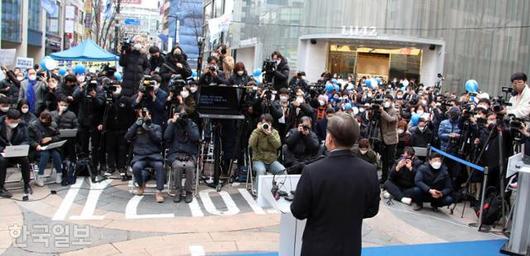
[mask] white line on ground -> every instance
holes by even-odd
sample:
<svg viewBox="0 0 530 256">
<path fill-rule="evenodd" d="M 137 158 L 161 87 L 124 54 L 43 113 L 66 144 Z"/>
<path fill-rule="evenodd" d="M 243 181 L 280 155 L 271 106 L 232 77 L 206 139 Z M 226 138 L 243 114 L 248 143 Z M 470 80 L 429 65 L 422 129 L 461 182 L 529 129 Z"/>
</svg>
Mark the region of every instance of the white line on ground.
<svg viewBox="0 0 530 256">
<path fill-rule="evenodd" d="M 62 201 L 60 206 L 53 217 L 52 220 L 65 220 L 66 217 L 82 185 L 84 181 L 84 177 L 81 177 L 77 178 L 76 183 L 71 186 L 66 195 Z"/>
</svg>

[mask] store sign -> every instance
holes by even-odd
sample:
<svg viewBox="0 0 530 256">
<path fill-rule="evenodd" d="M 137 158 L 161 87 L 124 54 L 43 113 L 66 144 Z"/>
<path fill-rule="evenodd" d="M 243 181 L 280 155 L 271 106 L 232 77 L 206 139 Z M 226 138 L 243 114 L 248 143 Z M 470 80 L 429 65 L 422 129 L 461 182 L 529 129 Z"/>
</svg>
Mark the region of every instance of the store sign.
<svg viewBox="0 0 530 256">
<path fill-rule="evenodd" d="M 17 57 L 16 61 L 16 65 L 15 66 L 19 68 L 26 69 L 33 68 L 34 63 L 34 59 L 32 58 Z"/>
<path fill-rule="evenodd" d="M 0 65 L 9 67 L 13 67 L 13 66 L 15 63 L 16 49 L 0 49 Z"/>
<path fill-rule="evenodd" d="M 353 26 L 349 25 L 351 26 L 342 26 L 342 33 L 343 35 L 356 36 L 377 36 L 377 31 L 375 26 L 363 26 L 361 27 L 357 26 Z"/>
</svg>

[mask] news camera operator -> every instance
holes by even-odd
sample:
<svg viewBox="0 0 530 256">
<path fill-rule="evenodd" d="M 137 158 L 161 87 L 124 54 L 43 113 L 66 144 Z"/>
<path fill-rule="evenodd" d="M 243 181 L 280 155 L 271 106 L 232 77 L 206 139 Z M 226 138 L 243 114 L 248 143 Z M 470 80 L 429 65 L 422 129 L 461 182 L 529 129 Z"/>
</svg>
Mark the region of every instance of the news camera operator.
<svg viewBox="0 0 530 256">
<path fill-rule="evenodd" d="M 387 179 L 389 170 L 393 164 L 396 155 L 397 145 L 399 141 L 398 136 L 397 128 L 399 119 L 399 115 L 394 107 L 394 100 L 392 95 L 385 95 L 383 105 L 379 107 L 380 122 L 380 126 L 382 138 L 382 150 L 381 154 L 382 168 L 382 172 L 381 183 L 384 183 Z"/>
<path fill-rule="evenodd" d="M 290 69 L 288 65 L 287 60 L 282 56 L 280 52 L 274 51 L 271 55 L 272 63 L 265 61 L 263 70 L 265 73 L 264 75 L 265 79 L 264 83 L 272 83 L 274 89 L 278 91 L 282 88 L 288 88 L 288 80 Z"/>
<path fill-rule="evenodd" d="M 19 90 L 21 83 L 22 82 L 17 79 L 17 75 L 11 70 L 8 70 L 6 67 L 2 66 L 2 71 L 0 72 L 5 72 L 5 79 L 1 80 L 0 83 L 0 93 L 5 95 L 8 99 L 9 103 L 13 105 L 17 103 Z"/>
<path fill-rule="evenodd" d="M 106 161 L 108 169 L 105 175 L 108 176 L 112 175 L 115 171 L 119 172 L 122 181 L 130 180 L 130 177 L 127 173 L 126 162 L 127 164 L 127 156 L 129 153 L 129 145 L 125 139 L 125 135 L 128 129 L 135 121 L 135 115 L 134 110 L 130 104 L 131 98 L 127 96 L 123 95 L 123 89 L 119 83 L 115 83 L 111 85 L 110 93 L 112 94 L 106 96 L 111 98 L 106 102 L 108 111 L 106 118 L 104 139 L 105 143 L 105 152 L 107 157 Z"/>
<path fill-rule="evenodd" d="M 290 174 L 300 174 L 306 162 L 316 159 L 319 156 L 320 142 L 317 136 L 312 129 L 312 118 L 305 116 L 301 118 L 301 122 L 298 127 L 290 130 L 286 136 L 284 148 L 283 146 L 284 164 L 288 169 Z"/>
<path fill-rule="evenodd" d="M 168 95 L 164 90 L 160 88 L 160 83 L 156 80 L 157 76 L 152 77 L 150 76 L 144 76 L 138 89 L 137 94 L 132 97 L 134 99 L 132 105 L 133 109 L 140 109 L 147 108 L 151 114 L 152 119 L 153 123 L 162 126 L 166 120 L 165 108 Z M 122 91 L 123 94 L 123 88 Z"/>
<path fill-rule="evenodd" d="M 194 178 L 195 167 L 198 151 L 198 145 L 200 138 L 198 126 L 189 118 L 186 106 L 182 105 L 177 108 L 175 115 L 168 121 L 168 126 L 164 133 L 164 139 L 169 145 L 167 160 L 171 165 L 174 177 L 175 177 L 176 195 L 173 202 L 179 203 L 183 197 L 186 203 L 191 203 L 193 199 L 192 185 Z M 185 182 L 184 189 L 182 189 L 182 172 L 185 172 L 186 181 Z"/>
<path fill-rule="evenodd" d="M 143 78 L 144 74 L 149 67 L 150 64 L 144 51 L 143 40 L 142 36 L 138 35 L 133 37 L 131 42 L 126 41 L 122 43 L 121 48 L 121 52 L 119 61 L 119 65 L 123 67 L 123 83 L 122 81 L 123 91 L 124 95 L 130 96 L 136 93 L 138 89 L 140 82 Z"/>
<path fill-rule="evenodd" d="M 224 79 L 224 77 L 220 75 L 221 73 L 218 69 L 218 60 L 215 56 L 212 56 L 208 57 L 207 62 L 206 69 L 201 76 L 198 82 L 199 86 L 207 86 L 213 84 L 221 85 L 222 84 L 228 84 L 228 81 Z"/>
<path fill-rule="evenodd" d="M 16 145 L 29 145 L 28 129 L 25 123 L 21 122 L 20 117 L 21 116 L 19 111 L 11 108 L 4 117 L 0 117 L 0 152 L 3 152 L 7 146 Z M 28 157 L 5 158 L 0 155 L 0 197 L 8 198 L 13 197 L 11 193 L 5 189 L 6 170 L 9 165 L 15 163 L 20 164 L 20 168 L 24 184 L 24 194 L 32 194 L 32 189 L 30 185 L 30 166 Z"/>
<path fill-rule="evenodd" d="M 515 73 L 511 76 L 511 80 L 513 89 L 512 96 L 509 101 L 512 105 L 507 107 L 506 113 L 509 115 L 512 114 L 517 118 L 530 119 L 530 89 L 527 83 L 527 74 L 520 72 Z"/>
<path fill-rule="evenodd" d="M 78 86 L 73 93 L 74 101 L 78 102 L 79 109 L 78 114 L 78 120 L 79 124 L 78 133 L 78 142 L 80 146 L 80 151 L 81 157 L 86 157 L 91 156 L 92 163 L 94 167 L 97 167 L 99 162 L 103 160 L 101 157 L 101 152 L 97 152 L 100 145 L 100 133 L 103 127 L 102 124 L 103 110 L 105 103 L 105 96 L 103 92 L 99 87 L 98 83 L 93 75 L 89 75 L 87 80 Z"/>
<path fill-rule="evenodd" d="M 184 80 L 192 75 L 191 69 L 187 61 L 187 56 L 179 46 L 175 46 L 171 51 L 171 54 L 167 55 L 164 61 L 161 65 L 160 72 L 162 79 L 161 88 L 166 91 L 168 90 L 168 85 L 170 84 L 170 80 L 176 75 L 180 75 L 181 79 L 185 79 Z"/>
<path fill-rule="evenodd" d="M 138 111 L 138 118 L 136 121 L 128 130 L 125 137 L 133 146 L 133 155 L 131 163 L 135 181 L 138 185 L 137 195 L 142 196 L 145 189 L 145 184 L 149 179 L 149 174 L 145 167 L 150 167 L 154 169 L 156 180 L 156 187 L 157 191 L 155 195 L 156 202 L 161 203 L 165 200 L 164 199 L 162 192 L 164 188 L 166 174 L 163 167 L 162 148 L 162 131 L 160 126 L 152 122 L 150 112 L 145 108 Z"/>
<path fill-rule="evenodd" d="M 156 46 L 151 46 L 149 49 L 149 56 L 150 54 L 149 61 L 149 65 L 150 75 L 154 75 L 156 73 L 160 73 L 160 69 L 165 60 L 165 56 L 161 53 L 159 48 Z"/>
<path fill-rule="evenodd" d="M 234 67 L 234 71 L 229 80 L 229 85 L 245 86 L 251 79 L 248 74 L 243 63 L 241 62 L 237 62 Z"/>
</svg>

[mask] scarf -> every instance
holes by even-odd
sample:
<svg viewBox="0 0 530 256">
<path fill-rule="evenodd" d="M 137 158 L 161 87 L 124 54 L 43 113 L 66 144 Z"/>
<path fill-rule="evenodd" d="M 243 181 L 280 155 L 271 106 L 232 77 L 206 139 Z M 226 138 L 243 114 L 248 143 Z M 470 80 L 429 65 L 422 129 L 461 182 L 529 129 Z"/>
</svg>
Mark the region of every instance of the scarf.
<svg viewBox="0 0 530 256">
<path fill-rule="evenodd" d="M 28 80 L 28 86 L 26 89 L 26 98 L 28 102 L 29 107 L 29 111 L 33 113 L 36 113 L 36 97 L 34 87 L 36 83 L 36 81 L 32 81 Z"/>
</svg>

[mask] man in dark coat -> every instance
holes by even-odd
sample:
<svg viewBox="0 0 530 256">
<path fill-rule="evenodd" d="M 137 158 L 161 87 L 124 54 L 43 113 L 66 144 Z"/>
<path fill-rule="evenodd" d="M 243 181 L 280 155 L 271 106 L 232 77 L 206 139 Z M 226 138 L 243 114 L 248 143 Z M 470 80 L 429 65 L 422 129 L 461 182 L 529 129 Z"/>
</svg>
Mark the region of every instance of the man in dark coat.
<svg viewBox="0 0 530 256">
<path fill-rule="evenodd" d="M 317 136 L 312 130 L 312 118 L 305 116 L 301 118 L 301 122 L 297 128 L 293 128 L 287 133 L 283 150 L 285 166 L 290 167 L 288 172 L 294 174 L 300 174 L 305 163 L 317 158 L 319 154 L 320 142 Z"/>
<path fill-rule="evenodd" d="M 129 96 L 135 94 L 138 89 L 140 82 L 144 75 L 150 64 L 145 53 L 144 52 L 141 37 L 136 36 L 133 40 L 133 44 L 131 49 L 123 49 L 119 61 L 119 65 L 123 67 L 123 79 L 122 83 L 124 95 Z"/>
<path fill-rule="evenodd" d="M 363 219 L 373 217 L 377 214 L 379 209 L 380 193 L 375 166 L 353 155 L 350 149 L 359 136 L 359 126 L 352 116 L 344 113 L 338 113 L 328 120 L 328 131 L 326 139 L 326 147 L 329 152 L 327 157 L 306 166 L 298 183 L 294 200 L 291 206 L 291 213 L 298 219 L 307 219 L 303 239 L 301 255 L 319 255 L 350 256 L 361 255 L 361 240 Z"/>
<path fill-rule="evenodd" d="M 171 54 L 168 54 L 165 59 L 160 68 L 160 74 L 162 78 L 161 85 L 162 89 L 167 92 L 170 79 L 175 75 L 180 75 L 182 80 L 185 80 L 192 75 L 191 69 L 187 61 L 187 56 L 180 47 L 177 46 L 172 49 Z"/>
<path fill-rule="evenodd" d="M 287 88 L 288 86 L 288 80 L 290 69 L 288 65 L 287 61 L 279 52 L 276 51 L 271 54 L 272 60 L 276 62 L 276 68 L 273 74 L 272 79 L 273 86 L 275 90 L 279 90 L 281 88 Z"/>
<path fill-rule="evenodd" d="M 442 164 L 442 156 L 436 153 L 432 153 L 429 158 L 429 162 L 419 167 L 415 175 L 415 181 L 416 187 L 414 188 L 412 198 L 416 204 L 414 208 L 417 211 L 423 209 L 423 202 L 427 201 L 431 202 L 432 209 L 436 212 L 438 207 L 440 207 L 452 204 L 454 201 L 450 194 L 452 191 L 452 183 L 446 166 Z"/>
</svg>

